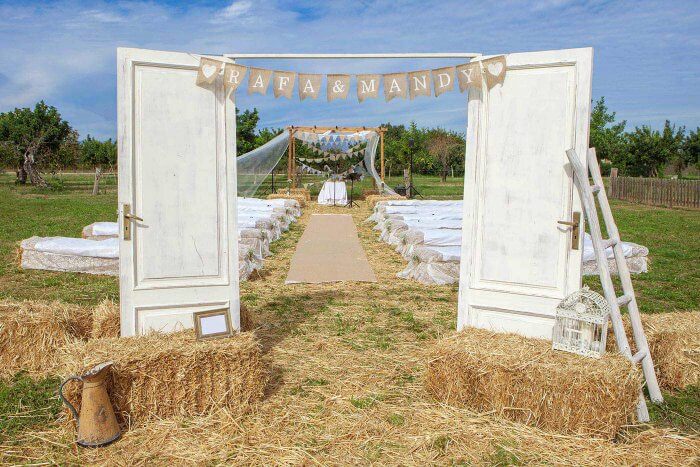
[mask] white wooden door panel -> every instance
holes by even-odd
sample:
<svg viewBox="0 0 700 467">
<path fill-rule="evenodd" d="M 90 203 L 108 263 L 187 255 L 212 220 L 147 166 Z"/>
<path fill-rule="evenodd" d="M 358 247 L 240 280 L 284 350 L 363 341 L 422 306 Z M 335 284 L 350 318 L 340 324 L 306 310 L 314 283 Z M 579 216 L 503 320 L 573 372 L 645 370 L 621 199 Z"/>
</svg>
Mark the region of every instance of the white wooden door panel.
<svg viewBox="0 0 700 467">
<path fill-rule="evenodd" d="M 507 75 L 504 84 L 482 93 L 470 91 L 464 206 L 464 216 L 458 328 L 469 325 L 551 339 L 555 304 L 580 286 L 581 250 L 572 249 L 570 228 L 557 225 L 557 220 L 570 220 L 573 211 L 581 210 L 565 154 L 566 149 L 574 147 L 584 155 L 588 145 L 588 129 L 590 106 L 591 49 L 568 50 L 512 54 L 507 57 Z"/>
<path fill-rule="evenodd" d="M 143 334 L 151 330 L 166 331 L 193 327 L 192 312 L 224 308 L 229 309 L 232 323 L 238 328 L 238 298 L 235 145 L 235 110 L 233 102 L 225 99 L 220 82 L 207 89 L 195 84 L 198 60 L 189 54 L 131 49 L 118 49 L 119 80 L 119 134 L 120 292 L 122 335 Z M 144 220 L 132 223 L 131 239 L 124 238 L 124 205 L 131 205 L 131 212 Z"/>
</svg>

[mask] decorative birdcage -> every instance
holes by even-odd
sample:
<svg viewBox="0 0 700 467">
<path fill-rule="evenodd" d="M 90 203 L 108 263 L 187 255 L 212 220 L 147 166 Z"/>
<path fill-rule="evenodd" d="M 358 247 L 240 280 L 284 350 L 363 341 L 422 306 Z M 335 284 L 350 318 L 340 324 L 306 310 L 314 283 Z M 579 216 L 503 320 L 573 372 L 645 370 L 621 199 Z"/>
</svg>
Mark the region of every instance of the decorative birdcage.
<svg viewBox="0 0 700 467">
<path fill-rule="evenodd" d="M 552 342 L 553 349 L 566 351 L 590 357 L 597 358 L 601 357 L 605 352 L 610 309 L 609 305 L 605 298 L 596 292 L 591 291 L 587 286 L 565 298 L 557 307 Z"/>
</svg>

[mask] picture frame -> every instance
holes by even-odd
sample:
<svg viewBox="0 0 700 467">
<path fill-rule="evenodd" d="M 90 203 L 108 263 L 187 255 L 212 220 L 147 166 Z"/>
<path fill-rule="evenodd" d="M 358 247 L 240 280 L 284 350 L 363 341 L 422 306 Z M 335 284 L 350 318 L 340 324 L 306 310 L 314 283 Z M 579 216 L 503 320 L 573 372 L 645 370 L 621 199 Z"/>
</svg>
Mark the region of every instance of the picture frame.
<svg viewBox="0 0 700 467">
<path fill-rule="evenodd" d="M 201 311 L 193 313 L 193 317 L 196 339 L 200 341 L 230 337 L 233 335 L 233 331 L 228 308 L 221 309 Z"/>
</svg>

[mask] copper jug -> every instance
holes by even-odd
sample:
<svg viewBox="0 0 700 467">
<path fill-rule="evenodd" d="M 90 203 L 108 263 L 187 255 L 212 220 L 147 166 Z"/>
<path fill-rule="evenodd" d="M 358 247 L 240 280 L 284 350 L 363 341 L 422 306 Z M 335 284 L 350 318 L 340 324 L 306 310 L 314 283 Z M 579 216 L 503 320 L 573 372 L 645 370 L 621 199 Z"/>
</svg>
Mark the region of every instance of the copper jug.
<svg viewBox="0 0 700 467">
<path fill-rule="evenodd" d="M 121 433 L 106 387 L 105 383 L 113 362 L 102 363 L 94 367 L 82 376 L 71 376 L 62 383 L 59 389 L 59 396 L 69 409 L 76 420 L 78 426 L 77 435 L 77 444 L 84 447 L 95 447 L 104 446 L 118 440 Z M 75 408 L 63 395 L 63 388 L 67 382 L 75 380 L 83 382 L 83 387 L 80 408 L 80 416 Z"/>
</svg>

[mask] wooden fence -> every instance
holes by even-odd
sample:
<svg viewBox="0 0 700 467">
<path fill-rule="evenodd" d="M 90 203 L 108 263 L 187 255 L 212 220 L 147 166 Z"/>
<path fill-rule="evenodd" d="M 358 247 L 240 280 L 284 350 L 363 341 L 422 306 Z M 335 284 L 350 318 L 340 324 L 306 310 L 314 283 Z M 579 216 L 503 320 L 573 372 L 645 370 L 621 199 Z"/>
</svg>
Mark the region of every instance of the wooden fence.
<svg viewBox="0 0 700 467">
<path fill-rule="evenodd" d="M 630 201 L 651 205 L 667 207 L 700 208 L 700 180 L 684 180 L 629 177 L 609 177 L 608 198 Z"/>
</svg>

